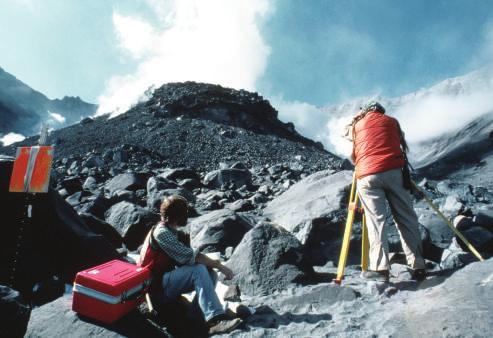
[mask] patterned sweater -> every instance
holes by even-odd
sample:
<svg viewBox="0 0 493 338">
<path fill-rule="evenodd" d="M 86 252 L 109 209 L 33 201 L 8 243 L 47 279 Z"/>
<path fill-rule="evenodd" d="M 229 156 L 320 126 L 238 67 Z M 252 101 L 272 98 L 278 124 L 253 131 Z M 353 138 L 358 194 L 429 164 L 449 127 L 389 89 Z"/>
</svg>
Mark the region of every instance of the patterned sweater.
<svg viewBox="0 0 493 338">
<path fill-rule="evenodd" d="M 178 265 L 191 265 L 195 264 L 195 259 L 198 253 L 198 250 L 195 250 L 188 246 L 182 243 L 179 239 L 179 233 L 176 229 L 161 224 L 154 229 L 153 235 L 157 243 L 160 247 L 167 255 L 178 263 Z"/>
</svg>

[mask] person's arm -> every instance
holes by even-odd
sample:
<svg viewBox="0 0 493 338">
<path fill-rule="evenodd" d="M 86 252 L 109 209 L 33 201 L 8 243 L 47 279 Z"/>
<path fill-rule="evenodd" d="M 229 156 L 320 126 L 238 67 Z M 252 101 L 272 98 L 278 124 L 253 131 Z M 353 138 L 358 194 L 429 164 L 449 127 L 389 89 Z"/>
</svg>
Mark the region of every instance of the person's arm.
<svg viewBox="0 0 493 338">
<path fill-rule="evenodd" d="M 198 263 L 204 264 L 206 266 L 210 268 L 215 268 L 217 269 L 225 275 L 225 279 L 232 279 L 234 276 L 234 272 L 224 265 L 218 260 L 216 260 L 212 259 L 201 253 L 198 253 L 196 257 L 195 258 L 195 262 Z"/>
</svg>

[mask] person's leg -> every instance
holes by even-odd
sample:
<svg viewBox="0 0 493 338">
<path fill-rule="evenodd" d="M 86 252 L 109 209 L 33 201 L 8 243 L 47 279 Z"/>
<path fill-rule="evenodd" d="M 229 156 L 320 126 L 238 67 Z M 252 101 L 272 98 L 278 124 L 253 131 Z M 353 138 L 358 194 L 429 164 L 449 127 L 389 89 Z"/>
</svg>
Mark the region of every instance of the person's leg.
<svg viewBox="0 0 493 338">
<path fill-rule="evenodd" d="M 403 183 L 402 173 L 400 169 L 394 169 L 383 173 L 382 179 L 385 183 L 385 189 L 393 217 L 400 235 L 402 246 L 409 266 L 413 269 L 424 269 L 425 265 L 422 253 L 422 246 L 418 219 L 413 207 L 410 192 L 404 188 Z"/>
<path fill-rule="evenodd" d="M 369 241 L 369 270 L 378 271 L 389 270 L 388 248 L 388 244 L 385 226 L 386 214 L 387 212 L 385 194 L 378 179 L 378 175 L 370 175 L 357 180 L 357 188 L 360 200 L 364 208 Z"/>
<path fill-rule="evenodd" d="M 164 274 L 163 279 L 163 287 L 165 299 L 173 299 L 179 297 L 182 293 L 186 293 L 195 290 L 198 304 L 204 315 L 206 321 L 225 313 L 216 293 L 213 281 L 206 267 L 202 264 L 196 264 L 191 266 L 183 266 Z"/>
</svg>

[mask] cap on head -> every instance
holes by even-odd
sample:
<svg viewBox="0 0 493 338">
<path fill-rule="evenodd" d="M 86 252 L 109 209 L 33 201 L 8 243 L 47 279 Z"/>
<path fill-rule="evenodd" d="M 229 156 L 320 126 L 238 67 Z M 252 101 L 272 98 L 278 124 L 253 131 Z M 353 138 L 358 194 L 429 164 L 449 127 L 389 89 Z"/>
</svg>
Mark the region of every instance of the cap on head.
<svg viewBox="0 0 493 338">
<path fill-rule="evenodd" d="M 188 216 L 188 204 L 186 199 L 180 196 L 176 195 L 172 195 L 165 198 L 162 203 L 160 207 L 160 212 L 162 220 L 167 223 L 171 224 L 175 223 L 179 226 L 185 226 L 187 222 Z"/>
<path fill-rule="evenodd" d="M 383 114 L 385 113 L 385 109 L 379 102 L 375 101 L 370 101 L 360 108 L 363 113 L 371 112 L 369 111 L 375 111 L 379 112 Z"/>
</svg>

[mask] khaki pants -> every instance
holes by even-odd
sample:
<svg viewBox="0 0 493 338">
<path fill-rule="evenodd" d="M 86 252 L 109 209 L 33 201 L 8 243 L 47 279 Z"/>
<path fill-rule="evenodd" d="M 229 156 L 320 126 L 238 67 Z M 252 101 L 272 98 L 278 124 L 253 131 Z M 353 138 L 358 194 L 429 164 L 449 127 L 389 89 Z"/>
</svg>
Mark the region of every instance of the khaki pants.
<svg viewBox="0 0 493 338">
<path fill-rule="evenodd" d="M 388 254 L 389 250 L 386 232 L 385 222 L 387 215 L 387 202 L 389 203 L 390 209 L 401 239 L 403 249 L 406 256 L 408 265 L 414 269 L 421 269 L 425 268 L 424 260 L 422 256 L 422 248 L 417 216 L 413 208 L 410 193 L 403 186 L 403 181 L 401 169 L 399 168 L 380 173 L 369 175 L 357 180 L 357 187 L 358 193 L 365 211 L 370 246 L 369 255 L 369 270 L 389 270 L 389 261 Z"/>
</svg>

